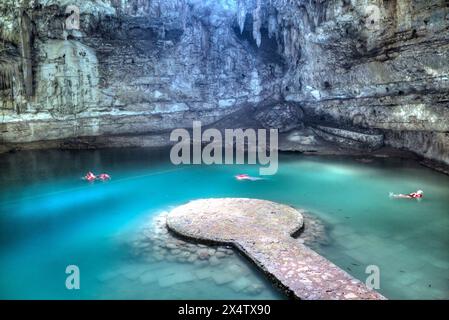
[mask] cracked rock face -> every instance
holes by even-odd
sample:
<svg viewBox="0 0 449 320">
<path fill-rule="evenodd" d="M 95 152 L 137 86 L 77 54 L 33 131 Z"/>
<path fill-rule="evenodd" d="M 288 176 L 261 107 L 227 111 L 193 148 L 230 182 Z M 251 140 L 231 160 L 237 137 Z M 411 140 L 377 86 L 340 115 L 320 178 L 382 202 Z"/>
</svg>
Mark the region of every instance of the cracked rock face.
<svg viewBox="0 0 449 320">
<path fill-rule="evenodd" d="M 304 123 L 323 124 L 336 130 L 352 128 L 381 130 L 386 145 L 410 150 L 428 158 L 449 163 L 449 8 L 444 0 L 400 0 L 396 1 L 362 0 L 216 0 L 72 0 L 3 0 L 0 5 L 0 140 L 3 144 L 84 137 L 157 133 L 181 127 L 190 127 L 193 120 L 201 120 L 206 126 L 243 109 L 254 110 L 263 126 L 287 131 Z M 300 115 L 292 111 L 292 106 L 303 111 Z"/>
<path fill-rule="evenodd" d="M 35 92 L 31 97 L 25 94 L 23 75 L 3 68 L 1 73 L 8 76 L 1 89 L 0 108 L 2 114 L 2 142 L 26 142 L 51 139 L 118 134 L 138 134 L 191 126 L 194 119 L 209 124 L 244 106 L 254 106 L 270 97 L 277 97 L 278 86 L 273 83 L 282 77 L 282 61 L 274 49 L 262 57 L 252 45 L 233 30 L 234 10 L 225 4 L 214 1 L 72 1 L 80 10 L 79 30 L 65 28 L 67 1 L 21 1 L 22 8 L 10 8 L 7 3 L 0 4 L 0 25 L 12 24 L 13 18 L 30 17 L 30 34 L 17 33 L 12 25 L 4 31 L 17 38 L 8 42 L 17 56 L 22 49 L 21 38 L 32 38 L 31 53 L 32 82 Z"/>
<path fill-rule="evenodd" d="M 318 122 L 331 122 L 335 127 L 354 126 L 379 129 L 385 134 L 385 143 L 391 146 L 408 149 L 426 157 L 449 163 L 448 109 L 449 39 L 449 9 L 444 1 L 401 0 L 397 1 L 295 1 L 298 5 L 296 10 L 292 10 L 285 0 L 273 1 L 282 20 L 277 29 L 283 38 L 284 55 L 289 63 L 288 71 L 284 79 L 284 96 L 286 100 L 301 103 L 306 116 Z"/>
<path fill-rule="evenodd" d="M 296 105 L 292 104 L 285 104 L 283 103 L 281 104 L 274 105 L 267 110 L 264 110 L 256 114 L 255 118 L 260 122 L 265 129 L 277 129 L 281 132 L 286 132 L 298 127 L 302 125 L 303 119 L 304 117 L 302 109 Z"/>
</svg>

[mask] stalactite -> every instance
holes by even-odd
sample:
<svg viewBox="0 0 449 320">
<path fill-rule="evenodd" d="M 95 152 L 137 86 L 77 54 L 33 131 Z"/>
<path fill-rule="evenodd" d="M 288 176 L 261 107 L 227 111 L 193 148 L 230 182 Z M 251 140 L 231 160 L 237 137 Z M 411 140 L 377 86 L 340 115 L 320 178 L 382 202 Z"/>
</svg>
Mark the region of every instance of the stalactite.
<svg viewBox="0 0 449 320">
<path fill-rule="evenodd" d="M 33 82 L 32 69 L 31 46 L 31 39 L 32 41 L 31 32 L 31 21 L 28 15 L 23 11 L 20 16 L 20 38 L 21 42 L 20 44 L 21 48 L 22 62 L 22 68 L 25 93 L 27 97 L 33 96 Z"/>
<path fill-rule="evenodd" d="M 284 50 L 284 54 L 286 57 L 290 57 L 290 41 L 289 32 L 285 26 L 283 30 L 282 29 L 283 42 Z"/>
<path fill-rule="evenodd" d="M 291 30 L 290 35 L 291 39 L 290 40 L 291 49 L 290 50 L 292 60 L 295 65 L 299 57 L 299 32 L 297 28 L 295 27 L 294 26 Z"/>
<path fill-rule="evenodd" d="M 17 64 L 10 61 L 4 61 L 0 62 L 0 89 L 8 89 L 13 87 L 14 83 L 14 79 L 18 77 L 20 75 L 18 66 Z"/>
<path fill-rule="evenodd" d="M 246 18 L 246 5 L 244 1 L 245 0 L 238 0 L 237 18 L 238 26 L 239 24 L 240 32 L 242 33 L 244 29 L 244 26 Z"/>
<path fill-rule="evenodd" d="M 20 67 L 23 65 L 22 52 L 22 26 L 21 19 L 22 10 L 17 10 L 17 8 L 2 8 L 1 13 L 5 15 L 2 16 L 0 28 L 0 89 L 5 90 L 10 94 L 11 104 L 16 112 L 20 114 L 21 98 L 24 93 L 24 76 L 23 69 Z M 31 49 L 27 51 L 31 57 Z M 27 2 L 24 2 L 24 7 L 27 7 Z"/>
<path fill-rule="evenodd" d="M 278 26 L 277 19 L 275 13 L 271 12 L 268 18 L 268 35 L 270 39 L 274 37 L 277 38 L 278 30 Z"/>
<path fill-rule="evenodd" d="M 9 90 L 11 104 L 13 107 L 15 112 L 20 113 L 20 108 L 21 106 L 18 98 L 23 94 L 22 85 L 22 74 L 19 67 L 21 63 L 14 57 L 5 57 L 4 55 L 0 55 L 0 90 Z"/>
<path fill-rule="evenodd" d="M 208 29 L 201 24 L 201 22 L 198 22 L 201 38 L 201 42 L 203 57 L 205 58 L 207 57 L 209 53 L 210 43 L 210 33 Z"/>
<path fill-rule="evenodd" d="M 256 42 L 257 46 L 260 47 L 261 43 L 261 33 L 260 29 L 262 25 L 261 3 L 261 0 L 257 0 L 257 5 L 253 12 L 253 37 Z"/>
<path fill-rule="evenodd" d="M 181 20 L 183 31 L 185 31 L 187 23 L 187 19 L 189 14 L 189 7 L 185 0 L 183 0 L 181 6 Z"/>
</svg>

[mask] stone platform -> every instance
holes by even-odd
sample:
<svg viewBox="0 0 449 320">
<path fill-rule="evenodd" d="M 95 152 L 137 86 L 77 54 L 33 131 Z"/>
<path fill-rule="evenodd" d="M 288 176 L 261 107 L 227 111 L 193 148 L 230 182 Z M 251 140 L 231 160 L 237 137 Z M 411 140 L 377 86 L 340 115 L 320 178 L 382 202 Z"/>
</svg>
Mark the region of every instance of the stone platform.
<svg viewBox="0 0 449 320">
<path fill-rule="evenodd" d="M 291 207 L 264 200 L 240 198 L 223 198 L 219 199 L 206 199 L 196 200 L 172 210 L 167 217 L 167 227 L 172 231 L 184 237 L 204 242 L 233 245 L 250 259 L 265 272 L 268 276 L 286 290 L 288 294 L 300 299 L 385 299 L 382 295 L 368 288 L 364 284 L 312 250 L 295 240 L 292 235 L 300 231 L 303 225 L 303 217 L 301 213 Z"/>
</svg>

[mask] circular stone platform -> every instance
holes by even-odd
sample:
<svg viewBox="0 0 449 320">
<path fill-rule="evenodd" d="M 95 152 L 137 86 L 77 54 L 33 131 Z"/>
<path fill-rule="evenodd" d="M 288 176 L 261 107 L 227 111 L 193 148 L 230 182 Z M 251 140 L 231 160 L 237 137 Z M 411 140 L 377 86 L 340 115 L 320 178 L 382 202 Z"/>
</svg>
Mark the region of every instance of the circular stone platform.
<svg viewBox="0 0 449 320">
<path fill-rule="evenodd" d="M 167 227 L 172 231 L 182 236 L 197 240 L 232 245 L 241 251 L 267 274 L 271 278 L 276 280 L 291 294 L 301 299 L 385 299 L 382 295 L 368 288 L 362 283 L 326 259 L 294 239 L 291 235 L 300 230 L 303 225 L 303 217 L 299 211 L 288 206 L 264 200 L 240 198 L 223 198 L 219 199 L 203 199 L 190 202 L 171 211 L 167 217 Z"/>
</svg>

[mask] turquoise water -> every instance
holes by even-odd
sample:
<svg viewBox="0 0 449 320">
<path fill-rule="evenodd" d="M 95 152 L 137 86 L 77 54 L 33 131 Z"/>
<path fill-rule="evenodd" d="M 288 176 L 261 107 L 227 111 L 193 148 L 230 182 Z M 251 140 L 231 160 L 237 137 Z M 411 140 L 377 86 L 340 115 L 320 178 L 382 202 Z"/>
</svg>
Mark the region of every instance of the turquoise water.
<svg viewBox="0 0 449 320">
<path fill-rule="evenodd" d="M 159 299 L 163 298 L 186 299 L 278 299 L 283 298 L 260 273 L 238 256 L 232 258 L 232 263 L 246 269 L 248 279 L 258 283 L 262 289 L 257 293 L 252 293 L 206 279 L 181 279 L 176 286 L 162 286 L 161 278 L 196 273 L 197 266 L 173 261 L 137 261 L 138 265 L 152 275 L 148 281 L 130 275 L 128 269 L 132 256 L 128 244 L 143 225 L 162 212 L 192 199 L 208 197 L 252 197 L 277 201 L 305 209 L 325 223 L 328 241 L 314 245 L 314 249 L 362 281 L 366 278 L 365 269 L 368 264 L 380 267 L 380 292 L 393 299 L 449 299 L 449 177 L 425 168 L 414 162 L 395 159 L 376 159 L 368 163 L 349 158 L 308 157 L 295 154 L 281 154 L 278 174 L 259 181 L 237 181 L 232 177 L 239 173 L 258 174 L 257 166 L 175 166 L 170 164 L 167 150 L 143 149 L 110 149 L 93 151 L 30 151 L 0 156 L 0 299 L 51 299 Z M 65 289 L 65 267 L 73 264 L 79 266 L 81 274 L 81 290 Z M 419 188 L 424 190 L 426 196 L 422 201 L 390 200 L 387 193 L 411 192 Z M 88 170 L 108 173 L 113 177 L 111 182 L 86 183 L 79 178 Z M 227 266 L 220 266 L 220 273 L 227 273 Z M 214 273 L 214 267 L 204 267 L 207 272 Z M 115 276 L 107 276 L 112 270 Z"/>
</svg>

